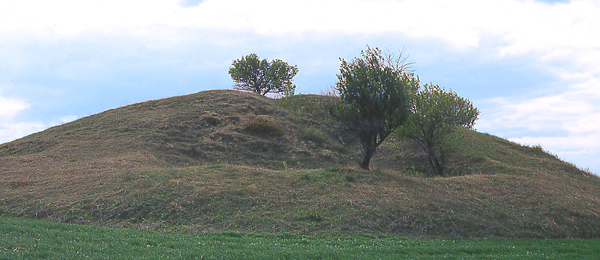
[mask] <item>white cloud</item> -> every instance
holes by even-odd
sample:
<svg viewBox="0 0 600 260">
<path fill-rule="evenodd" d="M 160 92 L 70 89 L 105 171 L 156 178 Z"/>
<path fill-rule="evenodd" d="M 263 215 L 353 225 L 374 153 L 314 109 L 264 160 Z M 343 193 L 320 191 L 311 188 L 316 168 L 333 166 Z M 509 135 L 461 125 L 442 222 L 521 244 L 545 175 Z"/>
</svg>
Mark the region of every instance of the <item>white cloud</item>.
<svg viewBox="0 0 600 260">
<path fill-rule="evenodd" d="M 29 107 L 27 103 L 21 100 L 9 99 L 0 96 L 0 143 L 13 140 L 43 129 L 46 127 L 42 123 L 32 122 L 31 123 L 21 122 L 17 123 L 13 122 L 14 117 L 18 115 L 21 111 Z"/>
<path fill-rule="evenodd" d="M 562 56 L 566 53 L 576 50 L 594 48 L 598 45 L 596 35 L 590 32 L 598 31 L 600 27 L 600 18 L 597 14 L 600 9 L 600 4 L 598 1 L 574 0 L 566 4 L 548 5 L 527 1 L 521 4 L 519 9 L 514 10 L 518 13 L 517 17 L 508 18 L 515 21 L 507 29 L 505 39 L 511 44 L 502 50 L 509 54 L 531 52 L 546 51 L 548 57 L 557 56 Z"/>
<path fill-rule="evenodd" d="M 489 35 L 497 36 L 507 43 L 500 51 L 501 54 L 518 54 L 543 50 L 549 57 L 562 54 L 564 48 L 586 49 L 597 44 L 594 32 L 600 27 L 600 2 L 588 0 L 574 0 L 567 4 L 552 5 L 528 0 L 490 0 L 486 1 L 470 0 L 447 1 L 441 0 L 327 0 L 282 1 L 276 0 L 214 0 L 198 1 L 199 5 L 186 7 L 178 0 L 147 1 L 141 0 L 115 0 L 93 1 L 63 0 L 48 1 L 42 0 L 3 1 L 0 6 L 0 31 L 29 31 L 43 35 L 54 34 L 70 36 L 86 31 L 131 31 L 141 34 L 170 33 L 182 27 L 196 27 L 237 30 L 254 30 L 262 34 L 303 32 L 307 31 L 361 33 L 402 33 L 413 37 L 439 39 L 460 48 L 477 47 L 482 36 Z"/>
<path fill-rule="evenodd" d="M 134 29 L 139 26 L 158 24 L 164 24 L 169 16 L 173 16 L 173 1 L 117 1 L 113 0 L 95 1 L 60 0 L 54 1 L 32 0 L 23 0 L 21 1 L 3 1 L 1 8 L 2 12 L 0 20 L 0 30 L 7 31 L 28 31 L 44 35 L 55 33 L 66 36 L 78 34 L 86 30 L 95 30 Z"/>
<path fill-rule="evenodd" d="M 30 107 L 27 103 L 21 100 L 9 99 L 0 96 L 0 144 L 5 142 L 14 140 L 28 135 L 45 129 L 51 126 L 67 123 L 75 120 L 79 118 L 79 116 L 70 115 L 68 116 L 63 116 L 58 119 L 58 123 L 47 124 L 40 122 L 33 122 L 15 121 L 15 117 L 21 113 L 21 112 Z"/>
<path fill-rule="evenodd" d="M 551 5 L 529 1 L 510 1 L 512 15 L 508 16 L 504 13 L 506 24 L 497 27 L 503 42 L 497 45 L 499 57 L 510 56 L 529 56 L 551 73 L 557 75 L 558 81 L 547 87 L 547 94 L 542 93 L 535 96 L 523 97 L 521 92 L 508 97 L 496 97 L 489 100 L 487 114 L 483 114 L 481 120 L 478 124 L 479 129 L 506 137 L 513 141 L 528 144 L 540 144 L 550 151 L 579 165 L 593 167 L 600 171 L 600 163 L 596 162 L 600 151 L 600 45 L 595 32 L 600 31 L 600 2 L 595 1 L 573 0 L 568 3 Z"/>
<path fill-rule="evenodd" d="M 19 123 L 0 123 L 0 144 L 6 142 L 14 140 L 45 129 L 47 126 L 42 123 L 38 122 L 21 122 Z"/>
<path fill-rule="evenodd" d="M 12 120 L 16 114 L 20 112 L 21 110 L 26 109 L 29 105 L 24 102 L 25 101 L 12 99 L 7 99 L 1 96 L 0 97 L 0 120 Z"/>
<path fill-rule="evenodd" d="M 581 167 L 591 167 L 595 172 L 600 173 L 600 120 L 600 96 L 596 95 L 588 90 L 598 90 L 600 86 L 595 78 L 584 82 L 575 83 L 566 89 L 563 93 L 525 100 L 511 100 L 511 98 L 496 98 L 489 101 L 495 104 L 493 112 L 482 116 L 478 129 L 500 135 L 508 138 L 512 141 L 529 145 L 540 144 L 546 149 L 562 158 L 575 163 Z"/>
<path fill-rule="evenodd" d="M 588 154 L 594 151 L 597 153 L 600 151 L 600 134 L 594 133 L 595 134 L 583 135 L 579 135 L 564 137 L 533 137 L 513 138 L 509 138 L 509 140 L 520 143 L 529 145 L 542 144 L 546 148 L 552 151 L 563 152 L 569 152 L 569 154 Z"/>
<path fill-rule="evenodd" d="M 593 133 L 591 134 L 572 135 L 561 137 L 535 137 L 509 138 L 510 141 L 528 145 L 542 145 L 543 148 L 562 159 L 576 164 L 579 168 L 588 168 L 594 173 L 600 175 L 600 153 L 600 133 Z"/>
</svg>

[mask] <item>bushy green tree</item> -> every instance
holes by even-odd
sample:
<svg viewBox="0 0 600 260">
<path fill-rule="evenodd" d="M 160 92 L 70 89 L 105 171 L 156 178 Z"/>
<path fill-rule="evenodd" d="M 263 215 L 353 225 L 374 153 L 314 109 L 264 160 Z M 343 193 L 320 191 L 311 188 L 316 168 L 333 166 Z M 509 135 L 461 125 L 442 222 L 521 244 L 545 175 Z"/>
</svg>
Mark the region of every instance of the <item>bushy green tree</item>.
<svg viewBox="0 0 600 260">
<path fill-rule="evenodd" d="M 401 129 L 404 136 L 416 141 L 424 150 L 428 155 L 428 159 L 432 168 L 437 175 L 445 176 L 444 165 L 447 155 L 457 144 L 460 140 L 460 128 L 472 128 L 480 112 L 469 100 L 461 97 L 451 90 L 447 91 L 437 85 L 426 84 L 421 90 L 417 92 L 412 100 L 412 112 L 407 122 L 403 125 Z"/>
<path fill-rule="evenodd" d="M 369 169 L 370 160 L 375 153 L 378 146 L 393 132 L 406 121 L 410 113 L 410 94 L 418 89 L 419 81 L 413 74 L 408 72 L 407 64 L 400 54 L 396 58 L 392 53 L 384 57 L 378 48 L 372 49 L 367 46 L 367 50 L 361 52 L 363 58 L 356 58 L 351 62 L 340 59 L 342 63 L 336 87 L 340 95 L 340 103 L 332 109 L 333 114 L 343 122 L 352 130 L 356 131 L 363 148 L 363 160 L 359 166 L 364 169 Z"/>
<path fill-rule="evenodd" d="M 292 82 L 293 77 L 297 74 L 298 70 L 297 66 L 291 66 L 287 63 L 278 59 L 269 62 L 265 59 L 261 60 L 256 54 L 253 53 L 232 62 L 229 73 L 235 83 L 235 89 L 251 91 L 264 95 L 268 93 L 280 93 L 285 96 L 289 96 L 293 95 L 296 87 Z"/>
</svg>

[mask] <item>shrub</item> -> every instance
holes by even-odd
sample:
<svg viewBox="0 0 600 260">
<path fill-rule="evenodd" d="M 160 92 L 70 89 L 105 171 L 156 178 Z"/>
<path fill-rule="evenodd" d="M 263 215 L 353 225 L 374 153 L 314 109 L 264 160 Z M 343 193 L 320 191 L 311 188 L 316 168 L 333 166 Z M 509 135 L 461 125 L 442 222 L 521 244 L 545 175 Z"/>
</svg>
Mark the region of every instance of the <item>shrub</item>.
<svg viewBox="0 0 600 260">
<path fill-rule="evenodd" d="M 302 135 L 302 137 L 303 139 L 317 143 L 321 143 L 324 141 L 323 137 L 323 133 L 320 129 L 312 127 L 310 127 L 306 129 Z"/>
<path fill-rule="evenodd" d="M 369 170 L 369 164 L 376 151 L 378 146 L 384 142 L 388 136 L 404 123 L 410 114 L 411 96 L 418 89 L 419 79 L 407 70 L 409 66 L 401 57 L 396 57 L 392 54 L 384 56 L 378 48 L 372 49 L 367 46 L 367 50 L 361 52 L 363 58 L 357 58 L 350 62 L 341 59 L 341 65 L 336 88 L 340 95 L 339 103 L 331 107 L 331 113 L 350 129 L 357 133 L 363 149 L 363 160 L 360 165 L 361 169 Z"/>
<path fill-rule="evenodd" d="M 244 127 L 245 131 L 255 134 L 264 135 L 268 135 L 283 136 L 283 129 L 266 116 L 262 115 L 259 115 L 251 122 Z"/>
</svg>

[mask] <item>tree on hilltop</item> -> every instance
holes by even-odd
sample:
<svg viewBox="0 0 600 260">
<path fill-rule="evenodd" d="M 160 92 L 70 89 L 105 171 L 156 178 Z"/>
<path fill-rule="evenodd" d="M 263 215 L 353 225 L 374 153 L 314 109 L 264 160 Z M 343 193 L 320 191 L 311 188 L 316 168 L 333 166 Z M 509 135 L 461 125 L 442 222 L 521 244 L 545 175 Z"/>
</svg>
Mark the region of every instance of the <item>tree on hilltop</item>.
<svg viewBox="0 0 600 260">
<path fill-rule="evenodd" d="M 361 52 L 363 58 L 355 58 L 351 63 L 341 59 L 341 65 L 336 88 L 340 95 L 340 102 L 332 109 L 332 114 L 343 122 L 352 130 L 356 131 L 363 148 L 363 159 L 359 167 L 368 170 L 370 161 L 378 146 L 394 131 L 406 121 L 411 111 L 410 101 L 411 93 L 417 91 L 420 80 L 407 70 L 409 65 L 401 58 L 401 54 L 396 57 L 391 53 L 384 57 L 378 48 L 372 49 L 367 46 L 367 50 Z"/>
<path fill-rule="evenodd" d="M 415 141 L 421 146 L 428 155 L 428 159 L 434 172 L 440 176 L 445 176 L 444 167 L 445 160 L 448 154 L 457 144 L 460 140 L 460 128 L 472 128 L 480 113 L 469 100 L 461 97 L 451 90 L 447 92 L 442 88 L 437 85 L 426 84 L 422 89 L 416 93 L 412 103 L 412 112 L 406 124 L 402 126 L 402 134 L 406 137 Z"/>
<path fill-rule="evenodd" d="M 297 74 L 298 70 L 297 66 L 291 66 L 287 63 L 281 60 L 277 59 L 270 62 L 265 59 L 261 60 L 253 53 L 232 62 L 229 73 L 235 83 L 235 89 L 255 92 L 264 96 L 268 93 L 280 93 L 286 96 L 293 96 L 296 87 L 292 82 L 293 77 Z"/>
</svg>

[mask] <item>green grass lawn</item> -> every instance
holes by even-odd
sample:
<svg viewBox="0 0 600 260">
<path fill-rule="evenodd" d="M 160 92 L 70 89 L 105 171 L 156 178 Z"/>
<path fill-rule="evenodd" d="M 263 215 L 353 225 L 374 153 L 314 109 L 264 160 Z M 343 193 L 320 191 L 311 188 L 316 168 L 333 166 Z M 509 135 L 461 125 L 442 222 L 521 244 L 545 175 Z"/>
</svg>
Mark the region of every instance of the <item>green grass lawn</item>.
<svg viewBox="0 0 600 260">
<path fill-rule="evenodd" d="M 400 238 L 388 238 L 382 239 L 359 237 L 316 237 L 289 235 L 265 235 L 230 233 L 190 234 L 170 234 L 141 230 L 116 229 L 14 218 L 0 217 L 0 259 L 597 259 L 600 254 L 600 240 L 568 239 L 539 239 L 503 240 L 499 239 L 481 240 L 427 240 Z"/>
</svg>

